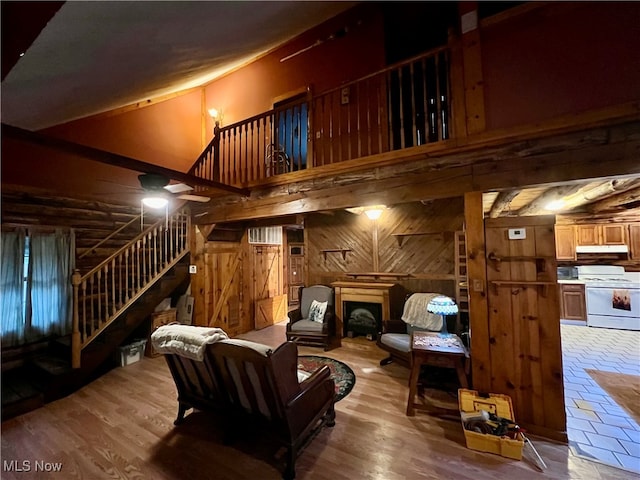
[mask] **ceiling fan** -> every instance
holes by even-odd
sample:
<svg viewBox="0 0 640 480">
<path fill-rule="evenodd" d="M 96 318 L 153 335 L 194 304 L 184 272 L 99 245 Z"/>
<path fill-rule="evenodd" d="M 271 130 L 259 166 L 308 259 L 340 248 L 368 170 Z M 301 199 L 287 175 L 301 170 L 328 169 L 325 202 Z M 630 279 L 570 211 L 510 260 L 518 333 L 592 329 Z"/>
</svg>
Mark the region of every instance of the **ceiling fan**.
<svg viewBox="0 0 640 480">
<path fill-rule="evenodd" d="M 145 193 L 142 202 L 147 206 L 153 208 L 161 208 L 166 206 L 171 195 L 177 198 L 189 201 L 205 203 L 210 201 L 209 197 L 186 193 L 193 190 L 193 187 L 182 183 L 174 184 L 170 184 L 170 179 L 163 174 L 153 173 L 145 173 L 138 176 L 141 186 Z"/>
</svg>

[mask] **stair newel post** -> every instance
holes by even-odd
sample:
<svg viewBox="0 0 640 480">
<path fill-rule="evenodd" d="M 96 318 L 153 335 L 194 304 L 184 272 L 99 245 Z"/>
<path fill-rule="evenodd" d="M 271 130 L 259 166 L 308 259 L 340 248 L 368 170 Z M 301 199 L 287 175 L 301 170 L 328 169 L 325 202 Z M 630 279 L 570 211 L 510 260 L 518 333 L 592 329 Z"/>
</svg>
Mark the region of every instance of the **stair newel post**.
<svg viewBox="0 0 640 480">
<path fill-rule="evenodd" d="M 72 341 L 72 360 L 71 358 L 72 368 L 80 368 L 81 360 L 81 338 L 79 326 L 79 288 L 81 281 L 81 273 L 76 269 L 72 275 L 73 297 L 73 308 Z"/>
<path fill-rule="evenodd" d="M 221 182 L 220 173 L 220 124 L 217 120 L 214 127 L 213 150 L 213 180 L 216 181 Z"/>
</svg>

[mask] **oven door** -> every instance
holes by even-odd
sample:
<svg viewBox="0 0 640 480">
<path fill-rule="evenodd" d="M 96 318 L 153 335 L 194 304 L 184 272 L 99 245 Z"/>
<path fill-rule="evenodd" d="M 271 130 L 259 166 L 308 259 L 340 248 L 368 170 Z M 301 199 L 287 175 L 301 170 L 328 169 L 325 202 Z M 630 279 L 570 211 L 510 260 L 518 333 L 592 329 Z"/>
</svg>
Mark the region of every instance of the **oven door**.
<svg viewBox="0 0 640 480">
<path fill-rule="evenodd" d="M 627 329 L 634 330 L 640 330 L 640 290 L 636 289 L 601 286 L 591 286 L 587 285 L 586 290 L 587 312 L 587 325 L 599 327 Z"/>
</svg>

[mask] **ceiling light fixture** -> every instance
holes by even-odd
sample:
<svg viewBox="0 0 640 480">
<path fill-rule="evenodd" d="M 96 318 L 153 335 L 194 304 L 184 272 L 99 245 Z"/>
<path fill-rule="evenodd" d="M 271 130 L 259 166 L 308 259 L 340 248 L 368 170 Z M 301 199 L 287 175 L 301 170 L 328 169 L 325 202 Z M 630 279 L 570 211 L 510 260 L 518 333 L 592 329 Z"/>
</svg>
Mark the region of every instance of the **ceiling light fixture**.
<svg viewBox="0 0 640 480">
<path fill-rule="evenodd" d="M 548 210 L 554 211 L 559 210 L 563 208 L 565 204 L 565 200 L 560 199 L 552 201 L 545 205 L 545 209 Z"/>
<path fill-rule="evenodd" d="M 154 194 L 144 197 L 141 201 L 148 207 L 156 209 L 159 209 L 167 206 L 168 203 L 168 199 L 164 197 L 159 195 Z"/>
</svg>

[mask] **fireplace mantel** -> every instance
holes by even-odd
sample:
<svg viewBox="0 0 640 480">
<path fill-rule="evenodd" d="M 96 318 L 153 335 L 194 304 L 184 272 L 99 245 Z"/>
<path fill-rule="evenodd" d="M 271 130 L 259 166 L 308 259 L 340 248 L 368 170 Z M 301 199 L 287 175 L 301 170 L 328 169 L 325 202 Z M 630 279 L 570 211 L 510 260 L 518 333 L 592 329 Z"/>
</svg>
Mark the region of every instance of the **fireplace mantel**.
<svg viewBox="0 0 640 480">
<path fill-rule="evenodd" d="M 396 318 L 400 318 L 403 301 L 403 295 L 404 289 L 399 285 L 394 283 L 372 282 L 337 281 L 330 284 L 334 288 L 335 294 L 336 335 L 339 346 L 343 335 L 344 321 L 344 302 L 353 302 L 377 303 L 382 305 L 382 321 L 390 320 Z"/>
</svg>

